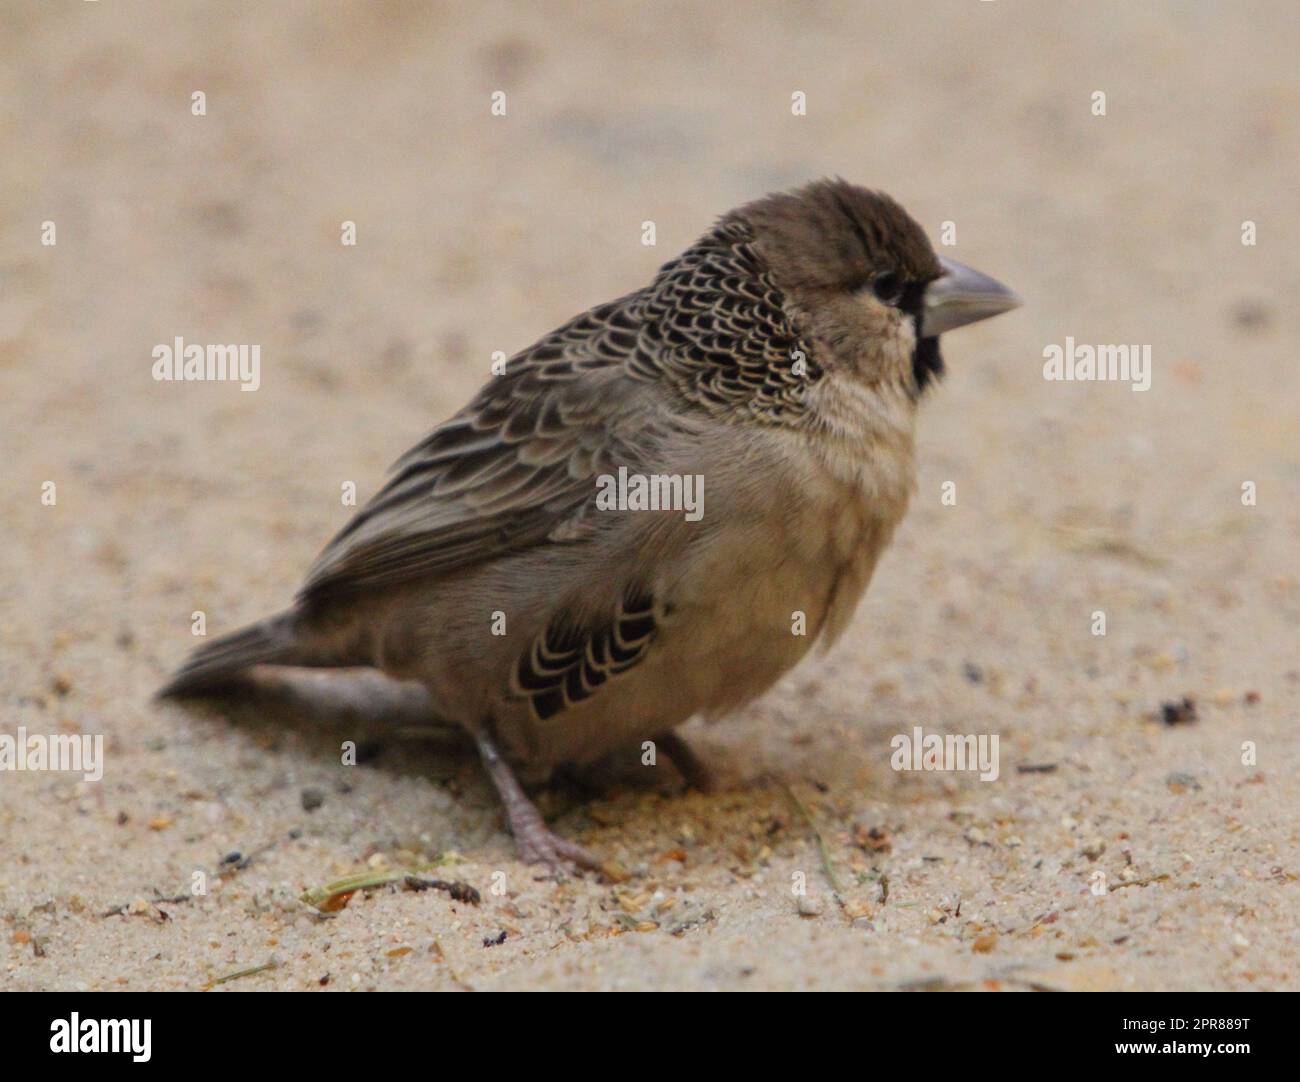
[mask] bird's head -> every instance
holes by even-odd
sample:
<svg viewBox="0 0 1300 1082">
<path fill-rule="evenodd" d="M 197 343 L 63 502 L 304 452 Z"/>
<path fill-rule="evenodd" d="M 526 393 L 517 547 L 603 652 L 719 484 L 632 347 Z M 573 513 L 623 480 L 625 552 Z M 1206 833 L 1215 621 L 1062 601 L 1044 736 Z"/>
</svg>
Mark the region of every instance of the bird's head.
<svg viewBox="0 0 1300 1082">
<path fill-rule="evenodd" d="M 782 296 L 784 309 L 799 337 L 811 346 L 816 364 L 823 370 L 847 369 L 864 382 L 901 384 L 913 398 L 944 370 L 938 340 L 941 333 L 1006 311 L 1022 303 L 1015 293 L 986 275 L 936 254 L 920 225 L 890 196 L 837 180 L 822 180 L 792 192 L 771 195 L 733 211 L 720 224 L 737 223 L 752 235 L 752 247 Z"/>
</svg>

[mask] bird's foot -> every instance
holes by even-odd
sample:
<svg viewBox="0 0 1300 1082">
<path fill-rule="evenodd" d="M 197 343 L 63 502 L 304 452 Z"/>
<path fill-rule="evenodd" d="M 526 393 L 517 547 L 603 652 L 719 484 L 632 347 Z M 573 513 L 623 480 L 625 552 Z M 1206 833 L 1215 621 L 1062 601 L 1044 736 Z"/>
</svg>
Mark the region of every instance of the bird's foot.
<svg viewBox="0 0 1300 1082">
<path fill-rule="evenodd" d="M 716 792 L 719 788 L 717 780 L 711 770 L 695 753 L 687 741 L 672 730 L 657 735 L 654 739 L 660 748 L 670 759 L 689 787 L 705 794 Z"/>
<path fill-rule="evenodd" d="M 535 822 L 531 821 L 521 822 L 511 815 L 511 826 L 520 859 L 529 864 L 544 864 L 555 870 L 561 870 L 567 861 L 581 868 L 600 870 L 603 865 L 599 859 L 583 847 L 556 834 L 547 827 L 530 803 L 531 809 L 537 817 Z"/>
<path fill-rule="evenodd" d="M 523 790 L 507 763 L 503 760 L 492 742 L 480 733 L 476 738 L 482 761 L 501 798 L 521 859 L 528 863 L 544 863 L 559 872 L 567 862 L 582 868 L 601 870 L 602 862 L 582 846 L 561 837 L 550 830 L 536 807 Z"/>
</svg>

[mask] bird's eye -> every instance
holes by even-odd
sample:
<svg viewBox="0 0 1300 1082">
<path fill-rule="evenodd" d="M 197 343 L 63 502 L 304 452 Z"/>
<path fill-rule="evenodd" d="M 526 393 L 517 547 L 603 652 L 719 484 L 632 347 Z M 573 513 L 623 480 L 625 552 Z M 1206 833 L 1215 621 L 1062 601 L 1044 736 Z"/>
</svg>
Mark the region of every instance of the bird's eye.
<svg viewBox="0 0 1300 1082">
<path fill-rule="evenodd" d="M 874 294 L 879 300 L 888 305 L 894 305 L 901 299 L 903 288 L 902 280 L 896 272 L 887 270 L 875 274 L 871 281 L 871 287 Z"/>
</svg>

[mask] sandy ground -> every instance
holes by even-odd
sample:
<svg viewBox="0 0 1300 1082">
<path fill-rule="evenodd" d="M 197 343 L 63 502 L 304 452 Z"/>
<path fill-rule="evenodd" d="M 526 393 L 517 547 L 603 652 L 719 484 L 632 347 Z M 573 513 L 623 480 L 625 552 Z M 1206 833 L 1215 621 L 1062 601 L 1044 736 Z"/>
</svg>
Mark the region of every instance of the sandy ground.
<svg viewBox="0 0 1300 1082">
<path fill-rule="evenodd" d="M 1300 459 L 1297 437 L 1297 24 L 1289 3 L 821 5 L 799 14 L 764 4 L 723 22 L 712 5 L 535 5 L 7 3 L 0 10 L 0 441 L 4 557 L 0 573 L 0 732 L 102 734 L 108 758 L 102 782 L 53 772 L 0 772 L 0 988 L 192 989 L 251 968 L 221 989 L 794 988 L 1296 989 L 1300 983 L 1297 919 Z M 1029 301 L 1022 311 L 951 337 L 948 377 L 921 418 L 919 487 L 912 511 L 846 638 L 739 716 L 685 730 L 725 783 L 717 795 L 686 793 L 669 767 L 592 794 L 559 787 L 541 798 L 558 828 L 623 865 L 631 878 L 551 880 L 516 862 L 494 798 L 473 760 L 416 738 L 399 719 L 259 700 L 236 706 L 155 706 L 149 694 L 189 648 L 195 610 L 215 634 L 282 607 L 320 546 L 347 518 L 340 485 L 373 494 L 387 465 L 486 379 L 493 350 L 512 352 L 583 308 L 636 287 L 732 204 L 828 173 L 891 191 L 932 231 L 956 223 L 954 255 L 1011 282 Z M 262 344 L 261 387 L 153 382 L 151 349 L 175 338 Z M 1000 778 L 892 771 L 890 739 L 913 728 L 1000 736 Z M 1045 382 L 1042 349 L 1065 341 L 1151 344 L 1153 386 Z M 347 874 L 435 861 L 438 875 L 481 891 L 477 907 L 439 890 L 359 893 L 331 916 L 307 910 L 301 893 Z M 1166 725 L 1161 704 L 1193 698 L 1195 719 Z M 339 765 L 340 739 L 361 741 L 362 765 Z M 489 115 L 492 91 L 507 92 L 507 116 Z M 342 221 L 357 222 L 357 246 L 340 245 Z M 657 223 L 657 247 L 641 245 L 641 222 Z M 207 93 L 207 116 L 190 114 L 192 91 Z M 841 890 L 834 898 L 817 833 Z"/>
</svg>

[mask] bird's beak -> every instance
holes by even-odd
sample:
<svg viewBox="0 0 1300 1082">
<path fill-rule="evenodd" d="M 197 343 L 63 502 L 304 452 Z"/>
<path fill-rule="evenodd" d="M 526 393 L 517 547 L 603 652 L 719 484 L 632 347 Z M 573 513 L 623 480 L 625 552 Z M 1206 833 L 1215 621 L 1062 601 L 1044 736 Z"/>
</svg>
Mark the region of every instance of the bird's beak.
<svg viewBox="0 0 1300 1082">
<path fill-rule="evenodd" d="M 985 319 L 1020 306 L 1023 302 L 1017 294 L 996 280 L 954 260 L 940 257 L 944 273 L 926 288 L 921 324 L 921 337 L 934 337 L 961 326 Z"/>
</svg>

